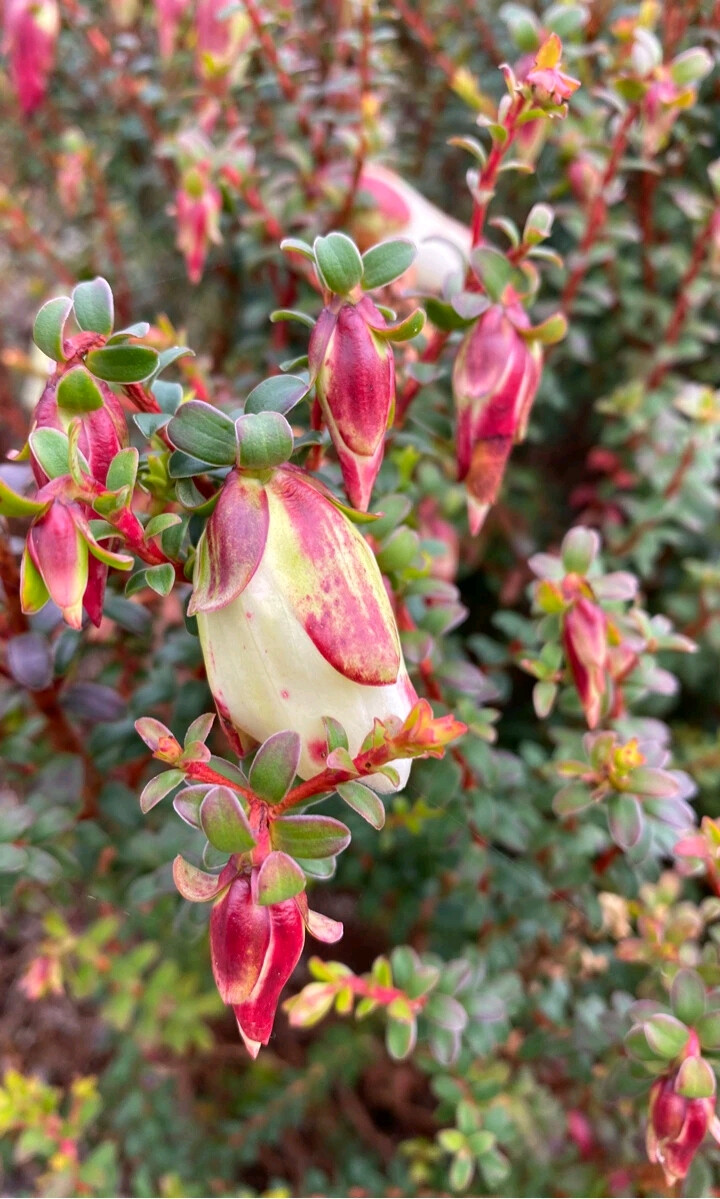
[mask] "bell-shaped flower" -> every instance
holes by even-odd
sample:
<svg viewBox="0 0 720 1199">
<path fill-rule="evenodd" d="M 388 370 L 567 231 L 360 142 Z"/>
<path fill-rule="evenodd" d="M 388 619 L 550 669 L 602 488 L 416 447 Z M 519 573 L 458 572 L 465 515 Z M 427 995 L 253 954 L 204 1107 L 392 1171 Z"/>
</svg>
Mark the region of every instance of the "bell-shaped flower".
<svg viewBox="0 0 720 1199">
<path fill-rule="evenodd" d="M 395 395 L 394 357 L 390 343 L 379 338 L 373 332 L 373 326 L 385 327 L 385 319 L 368 296 L 364 296 L 356 303 L 336 297 L 322 312 L 313 330 L 309 345 L 309 364 L 323 416 L 338 456 L 347 492 L 353 506 L 364 512 L 368 509 L 373 485 L 382 462 L 385 433 L 393 410 Z"/>
<path fill-rule="evenodd" d="M 184 174 L 175 196 L 174 211 L 177 231 L 176 245 L 185 258 L 188 277 L 191 283 L 197 284 L 201 279 L 209 246 L 220 242 L 219 218 L 222 206 L 222 198 L 219 190 L 210 180 L 208 167 L 202 163 L 189 168 Z"/>
<path fill-rule="evenodd" d="M 59 10 L 56 0 L 6 0 L 4 8 L 4 33 L 2 49 L 9 61 L 11 81 L 24 114 L 29 115 L 40 105 L 46 93 L 49 76 L 54 64 L 56 44 L 60 25 Z"/>
<path fill-rule="evenodd" d="M 453 389 L 457 416 L 456 443 L 459 479 L 466 483 L 470 527 L 473 534 L 479 531 L 490 507 L 496 500 L 513 444 L 524 436 L 542 371 L 542 351 L 538 342 L 522 336 L 522 331 L 530 326 L 527 316 L 519 303 L 506 306 L 496 304 L 487 309 L 467 332 L 458 352 L 453 369 Z"/>
<path fill-rule="evenodd" d="M 651 1090 L 646 1146 L 650 1161 L 661 1165 L 669 1187 L 686 1177 L 694 1158 L 708 1131 L 718 1140 L 720 1125 L 715 1114 L 716 1097 L 714 1092 L 715 1082 L 711 1067 L 698 1054 L 685 1057 L 678 1069 L 656 1081 Z M 698 1075 L 702 1084 L 708 1079 L 708 1085 L 699 1087 L 706 1092 L 703 1097 L 692 1098 L 680 1092 L 694 1089 L 692 1083 Z M 714 1093 L 706 1094 L 711 1087 Z M 696 1036 L 691 1031 L 691 1040 Z"/>
<path fill-rule="evenodd" d="M 264 480 L 235 470 L 229 474 L 198 546 L 190 613 L 196 613 L 208 680 L 220 715 L 244 735 L 260 742 L 280 730 L 293 729 L 301 736 L 300 776 L 307 779 L 324 768 L 327 739 L 322 717 L 334 717 L 347 731 L 350 754 L 356 756 L 375 719 L 406 719 L 417 698 L 403 661 L 396 623 L 375 557 L 365 539 L 326 493 L 299 469 L 284 465 Z M 372 775 L 367 781 L 378 790 L 394 789 L 385 775 Z M 403 787 L 409 775 L 408 761 L 393 762 Z"/>
<path fill-rule="evenodd" d="M 36 406 L 33 416 L 33 428 L 50 428 L 66 432 L 72 420 L 80 420 L 78 448 L 86 460 L 92 477 L 98 483 L 105 484 L 109 467 L 116 454 L 128 444 L 128 436 L 126 419 L 120 400 L 102 380 L 93 380 L 103 399 L 102 406 L 86 412 L 69 412 L 59 406 L 57 395 L 58 375 L 54 375 L 47 384 Z M 33 473 L 39 488 L 48 483 L 48 476 L 30 446 L 30 454 Z"/>
<path fill-rule="evenodd" d="M 471 250 L 470 229 L 433 204 L 395 172 L 371 161 L 364 166 L 359 183 L 360 202 L 356 205 L 351 224 L 351 232 L 363 250 L 392 235 L 407 236 L 417 245 L 418 252 L 408 277 L 416 289 L 425 294 L 440 294 L 448 276 L 459 271 L 464 273 L 466 260 Z M 363 197 L 369 197 L 370 205 L 362 203 Z"/>
<path fill-rule="evenodd" d="M 589 728 L 594 729 L 599 722 L 602 702 L 607 686 L 606 676 L 608 668 L 608 622 L 605 613 L 594 600 L 582 595 L 564 612 L 562 635 L 564 649 L 576 689 L 584 710 Z"/>
</svg>

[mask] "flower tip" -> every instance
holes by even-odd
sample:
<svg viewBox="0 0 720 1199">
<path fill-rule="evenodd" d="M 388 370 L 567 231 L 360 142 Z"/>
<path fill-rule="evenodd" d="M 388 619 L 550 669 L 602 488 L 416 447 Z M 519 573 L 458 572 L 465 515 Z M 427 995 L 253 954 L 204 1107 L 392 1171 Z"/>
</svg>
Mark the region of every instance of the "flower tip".
<svg viewBox="0 0 720 1199">
<path fill-rule="evenodd" d="M 477 537 L 485 521 L 491 505 L 487 503 L 478 503 L 468 491 L 467 496 L 467 503 L 468 519 L 471 535 Z"/>
</svg>

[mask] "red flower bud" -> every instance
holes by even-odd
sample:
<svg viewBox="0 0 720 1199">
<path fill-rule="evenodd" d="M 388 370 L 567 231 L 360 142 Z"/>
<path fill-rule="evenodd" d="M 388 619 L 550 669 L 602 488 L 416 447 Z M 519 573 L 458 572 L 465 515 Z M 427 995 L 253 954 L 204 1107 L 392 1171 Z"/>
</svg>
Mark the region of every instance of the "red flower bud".
<svg viewBox="0 0 720 1199">
<path fill-rule="evenodd" d="M 233 1005 L 240 1033 L 251 1056 L 256 1057 L 261 1044 L 267 1044 L 271 1035 L 280 994 L 296 966 L 304 945 L 305 927 L 300 908 L 295 898 L 271 905 L 260 905 L 255 900 L 257 871 L 236 878 L 213 909 L 210 927 L 212 963 L 218 989 L 224 1001 Z"/>
<path fill-rule="evenodd" d="M 177 229 L 176 245 L 185 258 L 188 276 L 191 283 L 197 284 L 202 276 L 205 261 L 210 244 L 218 244 L 221 240 L 219 229 L 219 217 L 222 206 L 222 199 L 219 189 L 209 182 L 208 170 L 203 164 L 189 169 L 183 178 L 181 187 L 176 191 L 174 211 Z"/>
<path fill-rule="evenodd" d="M 453 386 L 457 416 L 458 479 L 466 481 L 470 527 L 473 534 L 478 532 L 490 507 L 496 500 L 512 446 L 524 435 L 541 374 L 542 352 L 539 343 L 525 340 L 517 329 L 529 326 L 528 318 L 518 304 L 507 307 L 495 304 L 483 314 L 467 333 L 456 358 L 453 373 Z"/>
<path fill-rule="evenodd" d="M 83 600 L 88 582 L 88 547 L 76 520 L 77 506 L 56 497 L 48 510 L 34 522 L 28 534 L 27 552 L 34 567 L 40 575 L 51 598 L 61 610 L 64 618 L 70 626 L 77 629 L 81 628 Z M 39 499 L 45 498 L 42 491 L 37 494 Z M 28 568 L 24 560 L 23 566 L 25 573 Z"/>
<path fill-rule="evenodd" d="M 11 80 L 24 114 L 29 115 L 40 105 L 46 93 L 48 77 L 53 67 L 56 43 L 59 30 L 59 12 L 56 0 L 6 0 L 4 18 L 4 36 L 2 50 L 9 58 Z"/>
<path fill-rule="evenodd" d="M 313 330 L 309 347 L 310 374 L 315 377 L 318 401 L 338 456 L 347 492 L 353 505 L 363 511 L 367 511 L 373 485 L 382 461 L 385 435 L 395 398 L 394 358 L 391 347 L 373 334 L 372 326 L 384 326 L 386 321 L 366 295 L 357 304 L 336 301 L 322 312 Z"/>
<path fill-rule="evenodd" d="M 690 1099 L 678 1094 L 675 1088 L 677 1073 L 656 1080 L 652 1088 L 646 1141 L 649 1160 L 661 1165 L 667 1182 L 670 1186 L 687 1175 L 693 1159 L 713 1121 L 715 1106 L 715 1097 Z"/>
<path fill-rule="evenodd" d="M 563 643 L 569 667 L 590 728 L 595 728 L 600 718 L 601 702 L 606 690 L 606 672 L 608 664 L 607 619 L 601 608 L 590 599 L 581 596 L 566 612 L 563 619 Z"/>
<path fill-rule="evenodd" d="M 109 467 L 114 457 L 128 442 L 126 418 L 119 400 L 105 383 L 100 380 L 94 380 L 103 397 L 102 407 L 81 414 L 67 413 L 58 406 L 56 393 L 59 376 L 55 375 L 49 380 L 34 411 L 34 428 L 52 428 L 65 432 L 71 419 L 80 419 L 82 425 L 77 446 L 88 462 L 92 476 L 98 483 L 105 484 Z M 34 476 L 39 487 L 43 487 L 48 481 L 48 477 L 35 457 L 31 454 L 31 463 Z"/>
</svg>

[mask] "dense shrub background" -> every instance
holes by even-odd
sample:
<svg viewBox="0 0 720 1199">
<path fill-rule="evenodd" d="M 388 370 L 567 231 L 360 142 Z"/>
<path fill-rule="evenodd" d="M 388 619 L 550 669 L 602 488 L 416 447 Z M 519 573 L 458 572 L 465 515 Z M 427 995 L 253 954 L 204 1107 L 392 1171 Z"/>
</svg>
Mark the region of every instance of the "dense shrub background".
<svg viewBox="0 0 720 1199">
<path fill-rule="evenodd" d="M 505 89 L 498 65 L 536 53 L 543 31 L 561 34 L 566 68 L 582 81 L 565 118 L 549 119 L 535 171 L 502 173 L 490 214 L 522 225 L 535 202 L 556 210 L 534 321 L 564 310 L 570 331 L 548 351 L 527 440 L 514 451 L 499 500 L 477 539 L 468 536 L 463 486 L 455 482 L 450 375 L 460 333 L 418 365 L 433 330 L 398 350 L 399 393 L 420 382 L 405 424 L 391 434 L 375 500 L 404 495 L 396 520 L 420 535 L 431 559 L 460 539 L 457 581 L 468 616 L 446 634 L 441 618 L 406 636 L 417 689 L 472 726 L 458 757 L 418 763 L 379 834 L 350 813 L 353 841 L 331 882 L 313 887 L 313 905 L 345 923 L 345 939 L 321 953 L 360 974 L 404 944 L 440 964 L 470 1018 L 455 1062 L 421 1030 L 416 1050 L 402 1063 L 388 1057 L 382 1012 L 362 1022 L 335 1014 L 305 1031 L 279 1015 L 271 1045 L 251 1064 L 212 985 L 204 912 L 178 898 L 169 873 L 173 855 L 190 850 L 192 833 L 162 806 L 142 817 L 136 797 L 151 771 L 133 720 L 152 713 L 179 734 L 211 705 L 197 641 L 184 625 L 185 591 L 124 597 L 122 576 L 112 576 L 101 629 L 75 633 L 48 607 L 24 628 L 14 595 L 24 524 L 0 522 L 0 663 L 0 867 L 2 979 L 0 1122 L 4 1193 L 31 1195 L 657 1194 L 666 1184 L 643 1147 L 650 1077 L 632 1069 L 623 1041 L 633 998 L 665 1002 L 677 966 L 697 967 L 708 989 L 719 985 L 717 873 L 672 854 L 681 829 L 661 825 L 642 853 L 624 853 L 611 838 L 603 804 L 561 819 L 551 806 L 564 781 L 555 764 L 579 757 L 586 722 L 566 672 L 555 711 L 540 719 L 533 706 L 533 668 L 548 632 L 532 606 L 530 556 L 555 552 L 573 524 L 594 527 L 603 539 L 603 569 L 636 574 L 642 608 L 698 643 L 689 655 L 663 624 L 639 626 L 641 667 L 609 722 L 621 738 L 668 740 L 673 765 L 694 779 L 697 817 L 717 815 L 720 570 L 718 563 L 718 271 L 720 264 L 718 6 L 710 1 L 456 5 L 444 0 L 226 4 L 221 39 L 203 58 L 196 43 L 204 4 L 181 6 L 174 51 L 162 58 L 157 43 L 173 6 L 132 0 L 79 4 L 60 4 L 60 30 L 46 98 L 24 116 L 7 69 L 0 76 L 0 449 L 22 447 L 44 370 L 30 344 L 34 313 L 45 299 L 99 273 L 112 282 L 120 324 L 147 318 L 158 350 L 178 342 L 195 350 L 168 371 L 186 391 L 232 411 L 256 383 L 307 349 L 307 329 L 268 320 L 278 306 L 318 313 L 321 302 L 279 240 L 355 228 L 350 180 L 364 158 L 380 159 L 461 223 L 471 221 L 467 151 L 447 139 L 477 135 L 476 114 L 492 114 Z M 195 285 L 176 246 L 177 210 L 193 169 L 220 198 L 216 239 Z M 712 67 L 684 99 L 648 91 L 675 56 L 702 46 Z M 714 1194 L 720 1153 L 708 1137 L 685 1185 L 687 1194 Z M 164 476 L 163 447 L 136 434 L 144 484 Z M 409 558 L 386 568 L 401 597 L 421 557 L 416 538 Z M 22 490 L 28 468 L 8 462 L 1 478 Z M 307 949 L 288 994 L 308 983 Z M 427 499 L 445 529 L 422 527 Z M 412 307 L 399 288 L 388 297 L 402 313 Z M 506 250 L 503 229 L 487 227 L 486 238 Z"/>
</svg>

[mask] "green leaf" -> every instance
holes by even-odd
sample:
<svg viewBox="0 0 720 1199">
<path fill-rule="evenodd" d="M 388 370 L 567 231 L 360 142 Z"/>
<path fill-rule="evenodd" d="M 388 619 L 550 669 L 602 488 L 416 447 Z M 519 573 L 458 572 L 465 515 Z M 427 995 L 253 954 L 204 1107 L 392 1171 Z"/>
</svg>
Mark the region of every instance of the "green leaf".
<svg viewBox="0 0 720 1199">
<path fill-rule="evenodd" d="M 220 876 L 207 873 L 188 862 L 179 854 L 173 862 L 173 878 L 177 889 L 183 897 L 191 902 L 208 902 L 216 898 L 230 883 L 220 883 Z"/>
<path fill-rule="evenodd" d="M 609 828 L 613 839 L 619 847 L 625 850 L 631 849 L 638 844 L 642 836 L 644 827 L 644 820 L 641 807 L 636 797 L 629 794 L 613 795 L 609 800 L 607 807 Z"/>
<path fill-rule="evenodd" d="M 176 526 L 182 523 L 182 517 L 176 513 L 160 513 L 149 520 L 144 528 L 145 540 L 150 540 L 158 536 L 167 530 Z"/>
<path fill-rule="evenodd" d="M 203 830 L 209 841 L 217 850 L 229 854 L 246 852 L 254 847 L 256 843 L 243 807 L 235 793 L 228 787 L 220 785 L 211 788 L 203 800 L 200 809 L 200 819 Z"/>
<path fill-rule="evenodd" d="M 291 237 L 283 239 L 280 243 L 280 249 L 284 252 L 300 254 L 309 260 L 314 261 L 315 257 L 312 246 L 303 240 L 298 238 Z"/>
<path fill-rule="evenodd" d="M 289 411 L 308 394 L 309 384 L 300 377 L 288 374 L 273 376 L 261 382 L 248 395 L 244 410 L 246 414 L 254 414 L 270 411 L 274 411 L 283 414 Z"/>
<path fill-rule="evenodd" d="M 167 795 L 184 781 L 185 776 L 183 771 L 178 769 L 170 769 L 157 775 L 147 783 L 140 796 L 140 807 L 142 812 L 146 814 Z"/>
<path fill-rule="evenodd" d="M 0 516 L 17 518 L 36 517 L 48 509 L 52 501 L 41 502 L 16 494 L 0 477 Z"/>
<path fill-rule="evenodd" d="M 191 348 L 184 346 L 174 346 L 160 352 L 157 358 L 157 364 L 154 371 L 155 375 L 159 374 L 176 361 L 183 357 L 190 356 L 194 357 L 195 353 Z"/>
<path fill-rule="evenodd" d="M 235 429 L 237 441 L 237 465 L 245 469 L 265 469 L 280 465 L 289 459 L 293 451 L 293 434 L 290 426 L 282 414 L 274 411 L 264 411 L 259 413 L 240 416 L 235 423 Z"/>
<path fill-rule="evenodd" d="M 269 737 L 258 750 L 249 773 L 249 783 L 252 790 L 263 799 L 271 803 L 279 803 L 290 789 L 297 771 L 301 750 L 301 741 L 299 735 L 292 731 L 282 731 Z"/>
<path fill-rule="evenodd" d="M 689 1035 L 689 1031 L 686 1026 L 673 1016 L 663 1013 L 658 1013 L 645 1021 L 644 1025 L 646 1037 L 649 1045 L 656 1053 L 660 1057 L 671 1060 L 677 1057 L 686 1046 Z"/>
<path fill-rule="evenodd" d="M 33 453 L 46 475 L 51 479 L 65 476 L 69 474 L 69 441 L 67 435 L 59 430 L 51 428 L 36 428 L 31 433 L 29 439 Z"/>
<path fill-rule="evenodd" d="M 167 563 L 150 566 L 145 569 L 145 584 L 161 596 L 167 596 L 172 590 L 175 580 L 175 571 L 171 563 Z"/>
<path fill-rule="evenodd" d="M 167 426 L 168 435 L 173 444 L 180 450 L 203 462 L 218 466 L 231 465 L 235 462 L 236 448 L 235 426 L 231 418 L 214 407 L 199 400 L 191 400 L 181 405 Z"/>
<path fill-rule="evenodd" d="M 306 878 L 304 872 L 288 855 L 280 851 L 273 851 L 264 860 L 257 875 L 257 902 L 261 905 L 269 905 L 282 902 L 298 894 L 306 888 Z"/>
<path fill-rule="evenodd" d="M 454 997 L 436 991 L 429 998 L 425 1010 L 428 1019 L 444 1028 L 456 1032 L 461 1032 L 466 1026 L 468 1022 L 468 1016 L 464 1007 Z"/>
<path fill-rule="evenodd" d="M 359 782 L 351 781 L 338 785 L 337 792 L 345 802 L 375 829 L 380 830 L 385 822 L 385 810 L 381 799 L 372 789 Z"/>
<path fill-rule="evenodd" d="M 298 310 L 288 309 L 277 309 L 270 313 L 270 322 L 275 323 L 290 321 L 296 321 L 312 329 L 316 322 L 314 318 L 308 314 Z"/>
<path fill-rule="evenodd" d="M 350 842 L 351 838 L 350 832 L 344 824 L 334 818 L 322 815 L 298 815 L 281 817 L 271 822 L 270 834 L 273 847 L 287 853 L 294 858 L 309 859 L 321 859 L 333 857 L 344 850 Z"/>
<path fill-rule="evenodd" d="M 139 460 L 139 454 L 137 449 L 133 447 L 126 447 L 118 452 L 111 461 L 107 474 L 106 485 L 109 491 L 117 491 L 125 487 L 134 488 L 135 484 Z"/>
<path fill-rule="evenodd" d="M 671 1002 L 673 1014 L 686 1025 L 695 1026 L 705 1012 L 706 998 L 706 990 L 705 985 L 700 977 L 693 969 L 681 969 L 674 977 L 671 988 Z"/>
<path fill-rule="evenodd" d="M 362 283 L 365 290 L 371 290 L 388 285 L 407 271 L 412 264 L 417 254 L 417 248 L 411 240 L 406 238 L 396 238 L 381 243 L 371 248 L 362 256 L 363 270 Z"/>
<path fill-rule="evenodd" d="M 720 1046 L 720 1011 L 710 1012 L 710 1013 L 698 1020 L 695 1029 L 702 1045 L 703 1049 L 710 1050 L 717 1050 Z"/>
<path fill-rule="evenodd" d="M 73 305 L 70 297 L 63 296 L 52 299 L 45 303 L 39 311 L 35 320 L 33 330 L 33 340 L 40 350 L 50 358 L 57 362 L 65 361 L 63 345 L 64 328 Z"/>
<path fill-rule="evenodd" d="M 148 378 L 156 368 L 158 360 L 157 351 L 148 347 L 127 344 L 110 346 L 90 351 L 85 358 L 85 364 L 92 374 L 105 381 L 123 384 L 140 382 Z"/>
<path fill-rule="evenodd" d="M 75 317 L 80 329 L 108 336 L 112 331 L 114 320 L 114 307 L 113 294 L 109 284 L 104 278 L 98 276 L 93 280 L 80 283 L 73 289 L 72 298 Z"/>
<path fill-rule="evenodd" d="M 114 332 L 108 339 L 107 344 L 112 345 L 129 338 L 142 338 L 146 336 L 150 328 L 149 322 L 141 321 Z"/>
<path fill-rule="evenodd" d="M 22 610 L 25 614 L 31 615 L 41 610 L 49 599 L 49 592 L 41 575 L 33 562 L 26 544 L 22 559 L 20 595 Z"/>
<path fill-rule="evenodd" d="M 333 232 L 326 236 L 316 238 L 313 246 L 315 258 L 321 279 L 331 292 L 341 295 L 345 295 L 360 285 L 363 278 L 363 260 L 354 242 L 346 234 Z"/>
<path fill-rule="evenodd" d="M 505 256 L 497 250 L 487 247 L 477 247 L 471 255 L 472 264 L 490 298 L 495 302 L 499 302 L 506 288 L 513 278 L 513 266 Z"/>
<path fill-rule="evenodd" d="M 328 753 L 332 753 L 335 749 L 342 748 L 347 750 L 349 745 L 347 734 L 345 730 L 338 720 L 332 717 L 322 717 L 325 731 L 328 750 Z"/>
<path fill-rule="evenodd" d="M 200 806 L 209 789 L 208 784 L 201 784 L 194 786 L 186 787 L 176 795 L 173 801 L 173 807 L 184 822 L 197 829 L 201 830 L 200 813 Z"/>
<path fill-rule="evenodd" d="M 561 548 L 562 562 L 564 569 L 567 573 L 575 573 L 585 576 L 594 561 L 599 551 L 600 545 L 599 536 L 595 531 L 582 526 L 575 526 L 564 537 Z"/>
<path fill-rule="evenodd" d="M 96 382 L 85 368 L 79 364 L 63 375 L 59 381 L 56 392 L 57 402 L 60 407 L 71 412 L 87 412 L 99 409 L 103 406 L 103 396 Z"/>
<path fill-rule="evenodd" d="M 406 317 L 400 321 L 380 327 L 374 325 L 370 326 L 375 337 L 380 339 L 395 342 L 402 342 L 410 340 L 421 332 L 425 323 L 425 313 L 421 308 L 416 308 Z"/>
<path fill-rule="evenodd" d="M 396 1061 L 402 1060 L 410 1054 L 415 1046 L 417 1033 L 415 1020 L 408 1021 L 390 1018 L 387 1025 L 386 1034 L 386 1045 L 389 1055 Z"/>
<path fill-rule="evenodd" d="M 687 1099 L 705 1099 L 714 1096 L 716 1089 L 716 1080 L 714 1072 L 709 1063 L 699 1056 L 692 1056 L 686 1058 L 681 1064 L 675 1081 L 674 1088 L 677 1093 Z"/>
</svg>

